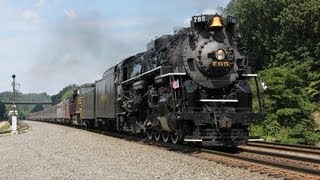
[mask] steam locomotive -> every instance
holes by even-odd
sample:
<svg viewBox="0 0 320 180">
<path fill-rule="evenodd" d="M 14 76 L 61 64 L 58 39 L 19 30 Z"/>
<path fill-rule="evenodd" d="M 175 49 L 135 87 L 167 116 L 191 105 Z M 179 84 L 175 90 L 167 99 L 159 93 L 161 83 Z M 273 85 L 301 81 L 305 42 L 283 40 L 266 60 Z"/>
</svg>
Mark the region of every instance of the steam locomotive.
<svg viewBox="0 0 320 180">
<path fill-rule="evenodd" d="M 259 89 L 256 75 L 250 73 L 250 68 L 246 58 L 240 54 L 234 34 L 236 19 L 230 16 L 224 18 L 216 14 L 192 16 L 191 26 L 177 31 L 172 35 L 165 35 L 150 42 L 147 46 L 147 51 L 127 58 L 105 71 L 101 79 L 89 84 L 82 85 L 74 93 L 72 97 L 46 110 L 30 114 L 29 119 L 36 120 L 57 121 L 99 128 L 104 128 L 121 132 L 136 134 L 145 134 L 148 139 L 154 139 L 158 141 L 171 142 L 175 144 L 181 142 L 190 142 L 199 143 L 205 146 L 234 146 L 245 143 L 248 139 L 248 125 L 255 119 L 261 119 L 263 115 L 263 103 Z M 259 105 L 259 112 L 254 112 L 252 106 L 253 94 L 248 81 L 248 77 L 254 77 Z"/>
</svg>

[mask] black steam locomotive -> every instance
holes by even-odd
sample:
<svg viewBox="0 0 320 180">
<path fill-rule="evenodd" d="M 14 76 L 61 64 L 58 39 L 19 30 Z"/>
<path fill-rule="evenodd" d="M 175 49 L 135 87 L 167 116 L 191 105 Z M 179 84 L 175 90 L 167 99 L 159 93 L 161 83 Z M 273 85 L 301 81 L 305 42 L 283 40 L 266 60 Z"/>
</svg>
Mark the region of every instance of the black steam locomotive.
<svg viewBox="0 0 320 180">
<path fill-rule="evenodd" d="M 247 60 L 239 53 L 234 35 L 235 18 L 230 16 L 223 18 L 217 15 L 201 15 L 192 17 L 191 27 L 178 30 L 174 35 L 165 35 L 147 44 L 147 51 L 127 58 L 105 72 L 101 79 L 92 84 L 86 84 L 80 87 L 73 97 L 66 101 L 65 105 L 58 105 L 49 112 L 57 114 L 48 116 L 40 112 L 31 114 L 30 119 L 63 121 L 64 122 L 97 127 L 101 127 L 122 132 L 129 132 L 133 134 L 146 134 L 148 139 L 162 140 L 166 142 L 170 141 L 175 144 L 182 141 L 200 143 L 205 146 L 227 145 L 233 146 L 245 143 L 248 139 L 248 125 L 256 118 L 263 118 L 262 102 L 255 74 L 250 74 Z M 255 79 L 260 109 L 259 113 L 254 113 L 252 107 L 252 93 L 248 80 L 252 75 Z"/>
</svg>

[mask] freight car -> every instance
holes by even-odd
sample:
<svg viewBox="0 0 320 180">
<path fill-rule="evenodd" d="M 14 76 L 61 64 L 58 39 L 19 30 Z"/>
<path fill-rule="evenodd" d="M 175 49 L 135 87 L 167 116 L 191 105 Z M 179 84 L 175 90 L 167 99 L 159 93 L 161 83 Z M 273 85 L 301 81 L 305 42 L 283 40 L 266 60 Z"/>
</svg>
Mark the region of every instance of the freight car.
<svg viewBox="0 0 320 180">
<path fill-rule="evenodd" d="M 251 74 L 247 59 L 239 52 L 237 43 L 234 36 L 235 18 L 230 16 L 223 18 L 217 14 L 213 15 L 206 15 L 192 16 L 191 27 L 181 29 L 173 35 L 165 35 L 150 42 L 147 46 L 147 51 L 124 59 L 118 64 L 108 69 L 103 75 L 101 79 L 92 84 L 82 85 L 69 101 L 74 103 L 75 111 L 70 113 L 70 118 L 75 124 L 97 127 L 101 127 L 122 132 L 137 134 L 144 134 L 150 139 L 162 140 L 166 142 L 170 141 L 175 144 L 183 141 L 200 143 L 205 146 L 234 146 L 245 143 L 248 139 L 248 125 L 255 119 L 262 119 L 264 115 L 263 100 L 260 92 L 256 75 Z M 259 112 L 253 112 L 252 101 L 253 94 L 247 78 L 254 77 L 259 107 Z M 30 119 L 39 119 L 39 115 L 46 111 L 30 114 Z M 54 118 L 47 116 L 40 116 L 44 117 Z"/>
<path fill-rule="evenodd" d="M 71 111 L 69 110 L 71 110 L 73 106 L 71 100 L 72 99 L 69 99 L 65 100 L 61 102 L 56 105 L 56 117 L 55 121 L 61 123 L 65 124 L 65 123 L 69 124 L 71 123 L 70 120 L 71 120 L 70 117 Z"/>
<path fill-rule="evenodd" d="M 95 118 L 95 84 L 89 83 L 85 84 L 84 84 L 77 89 L 79 90 L 74 91 L 73 98 L 70 98 L 75 102 L 73 110 L 74 108 L 74 110 L 71 114 L 72 123 L 76 125 L 84 125 L 88 127 L 92 127 L 94 126 Z"/>
</svg>

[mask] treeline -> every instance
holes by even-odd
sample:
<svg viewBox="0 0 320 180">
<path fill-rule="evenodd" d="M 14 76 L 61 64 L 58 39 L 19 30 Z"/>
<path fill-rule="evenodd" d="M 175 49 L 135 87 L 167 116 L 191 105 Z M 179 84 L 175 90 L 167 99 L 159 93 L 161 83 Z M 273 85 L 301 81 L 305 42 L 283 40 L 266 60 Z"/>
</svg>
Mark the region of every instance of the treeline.
<svg viewBox="0 0 320 180">
<path fill-rule="evenodd" d="M 44 93 L 40 93 L 40 94 L 33 93 L 25 94 L 18 92 L 16 95 L 16 101 L 23 102 L 47 102 L 51 103 L 51 98 L 48 94 Z M 1 102 L 13 102 L 13 93 L 11 92 L 3 92 L 1 93 L 0 94 L 0 120 L 6 120 L 7 118 L 8 111 L 12 109 L 12 105 L 5 105 Z M 35 106 L 25 105 L 17 105 L 17 109 L 19 114 L 19 118 L 24 119 L 30 112 L 34 107 Z"/>
<path fill-rule="evenodd" d="M 312 113 L 319 110 L 320 98 L 320 32 L 320 1 L 316 0 L 294 1 L 296 0 L 231 0 L 225 10 L 225 14 L 237 17 L 238 23 L 236 32 L 241 39 L 241 43 L 244 47 L 244 52 L 250 61 L 252 66 L 259 73 L 260 79 L 267 84 L 268 88 L 265 92 L 266 114 L 267 112 L 266 120 L 262 122 L 255 122 L 250 128 L 252 135 L 258 135 L 263 137 L 270 141 L 278 141 L 286 143 L 314 144 L 320 140 L 319 126 L 315 123 Z"/>
<path fill-rule="evenodd" d="M 77 89 L 78 87 L 77 85 L 73 84 L 71 85 L 69 85 L 63 88 L 58 94 L 51 96 L 52 105 L 55 105 L 66 99 L 70 98 L 73 95 L 73 91 Z M 37 104 L 30 112 L 35 112 L 43 110 L 44 108 L 41 104 Z"/>
<path fill-rule="evenodd" d="M 53 106 L 54 105 L 55 105 L 64 100 L 67 99 L 72 96 L 74 89 L 75 91 L 78 87 L 77 85 L 73 84 L 71 85 L 69 85 L 63 88 L 58 94 L 54 95 L 51 98 Z"/>
<path fill-rule="evenodd" d="M 37 93 L 32 93 L 26 94 L 20 93 L 20 92 L 16 94 L 16 101 L 23 102 L 46 102 L 51 103 L 54 105 L 72 96 L 74 90 L 76 90 L 78 86 L 74 84 L 67 86 L 61 90 L 58 94 L 51 96 L 45 93 L 35 94 Z M 13 93 L 11 92 L 3 92 L 1 93 L 0 94 L 0 120 L 5 120 L 9 117 L 7 117 L 8 111 L 12 110 L 12 105 L 5 105 L 1 102 L 12 102 L 13 100 Z M 35 104 L 37 105 L 17 105 L 17 109 L 19 116 L 20 119 L 24 119 L 28 116 L 30 112 L 35 112 L 40 111 L 52 105 L 45 105 L 45 108 L 44 106 L 40 104 Z"/>
</svg>

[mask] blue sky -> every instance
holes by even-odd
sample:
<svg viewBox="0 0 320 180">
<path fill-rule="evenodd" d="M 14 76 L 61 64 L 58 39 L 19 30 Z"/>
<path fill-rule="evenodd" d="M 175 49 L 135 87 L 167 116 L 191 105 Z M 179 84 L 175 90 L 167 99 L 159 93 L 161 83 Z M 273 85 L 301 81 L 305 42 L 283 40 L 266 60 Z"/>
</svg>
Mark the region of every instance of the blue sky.
<svg viewBox="0 0 320 180">
<path fill-rule="evenodd" d="M 174 27 L 188 27 L 191 16 L 203 13 L 216 13 L 220 7 L 225 7 L 230 0 L 124 0 L 120 1 L 106 0 L 9 0 L 0 0 L 0 92 L 13 90 L 11 84 L 12 80 L 11 75 L 16 74 L 16 79 L 20 86 L 19 91 L 23 93 L 37 93 L 46 92 L 50 95 L 56 94 L 64 87 L 70 84 L 76 84 L 80 85 L 87 82 L 93 82 L 101 77 L 105 70 L 128 56 L 146 50 L 146 44 L 153 38 L 166 34 L 172 34 Z"/>
</svg>

